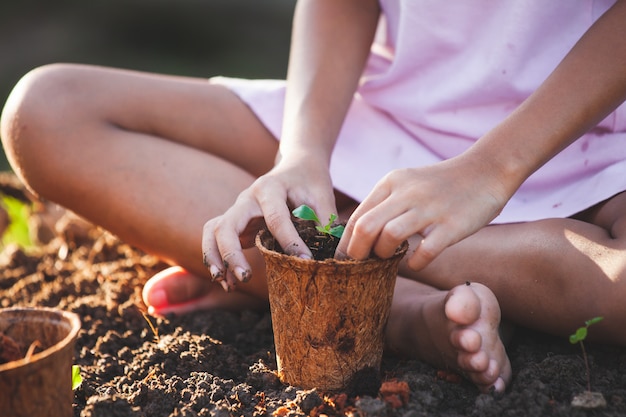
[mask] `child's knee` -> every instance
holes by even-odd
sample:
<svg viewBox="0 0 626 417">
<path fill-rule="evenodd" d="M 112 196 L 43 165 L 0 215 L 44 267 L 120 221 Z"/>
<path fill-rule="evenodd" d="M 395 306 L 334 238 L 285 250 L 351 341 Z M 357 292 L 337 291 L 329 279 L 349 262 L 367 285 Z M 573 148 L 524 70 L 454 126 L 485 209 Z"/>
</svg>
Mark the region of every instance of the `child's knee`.
<svg viewBox="0 0 626 417">
<path fill-rule="evenodd" d="M 53 64 L 34 69 L 28 73 L 18 82 L 9 96 L 3 109 L 0 121 L 0 135 L 5 152 L 10 162 L 17 173 L 23 176 L 25 172 L 36 171 L 43 167 L 42 160 L 54 158 L 54 150 L 59 147 L 54 138 L 53 132 L 58 132 L 65 128 L 69 128 L 69 121 L 66 114 L 71 106 L 71 100 L 68 96 L 69 92 L 63 87 L 71 77 L 72 66 L 65 64 Z"/>
</svg>

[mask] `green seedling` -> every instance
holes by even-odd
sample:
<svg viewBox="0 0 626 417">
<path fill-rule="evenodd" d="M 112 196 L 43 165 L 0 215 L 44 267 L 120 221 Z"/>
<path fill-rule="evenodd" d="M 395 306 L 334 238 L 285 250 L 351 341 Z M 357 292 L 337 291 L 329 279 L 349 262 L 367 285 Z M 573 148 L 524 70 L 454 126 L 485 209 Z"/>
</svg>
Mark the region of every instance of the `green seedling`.
<svg viewBox="0 0 626 417">
<path fill-rule="evenodd" d="M 72 390 L 77 390 L 75 389 L 79 388 L 82 383 L 83 380 L 81 374 L 79 365 L 73 365 L 72 368 Z"/>
<path fill-rule="evenodd" d="M 291 211 L 294 216 L 303 220 L 313 221 L 317 223 L 316 228 L 319 232 L 333 236 L 339 238 L 342 236 L 344 229 L 344 225 L 333 226 L 333 224 L 337 218 L 337 215 L 331 213 L 328 223 L 325 225 L 323 225 L 313 209 L 306 205 L 302 205 Z"/>
<path fill-rule="evenodd" d="M 591 390 L 591 386 L 590 369 L 588 359 L 585 348 L 583 343 L 587 336 L 589 327 L 603 320 L 603 317 L 596 317 L 585 321 L 585 326 L 578 328 L 575 333 L 569 336 L 569 340 L 571 344 L 580 344 L 584 361 L 585 363 L 587 379 L 587 391 L 590 392 Z"/>
<path fill-rule="evenodd" d="M 10 243 L 14 243 L 23 248 L 29 248 L 34 245 L 30 238 L 28 227 L 28 219 L 30 215 L 31 207 L 28 205 L 13 197 L 0 194 L 0 204 L 8 214 L 9 224 L 3 235 L 0 231 L 0 249 Z"/>
</svg>

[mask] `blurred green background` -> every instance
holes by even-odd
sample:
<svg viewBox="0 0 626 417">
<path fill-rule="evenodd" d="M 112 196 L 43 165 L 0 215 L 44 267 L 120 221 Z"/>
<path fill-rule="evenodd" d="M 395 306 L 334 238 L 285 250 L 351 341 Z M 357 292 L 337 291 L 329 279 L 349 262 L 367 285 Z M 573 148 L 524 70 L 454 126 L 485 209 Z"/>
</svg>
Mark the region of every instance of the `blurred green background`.
<svg viewBox="0 0 626 417">
<path fill-rule="evenodd" d="M 40 65 L 56 62 L 75 62 L 110 66 L 155 72 L 208 78 L 214 75 L 225 75 L 250 78 L 284 78 L 286 73 L 292 15 L 296 0 L 21 0 L 0 2 L 0 103 L 2 107 L 12 88 L 22 75 Z M 2 151 L 0 157 L 0 170 L 10 169 Z"/>
</svg>

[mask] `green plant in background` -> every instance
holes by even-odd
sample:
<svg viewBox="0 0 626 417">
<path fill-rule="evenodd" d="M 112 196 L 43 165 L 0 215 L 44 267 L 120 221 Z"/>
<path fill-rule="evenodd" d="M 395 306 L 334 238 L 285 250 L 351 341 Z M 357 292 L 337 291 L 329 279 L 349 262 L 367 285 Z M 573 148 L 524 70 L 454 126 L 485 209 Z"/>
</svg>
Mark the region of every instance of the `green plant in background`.
<svg viewBox="0 0 626 417">
<path fill-rule="evenodd" d="M 587 391 L 591 391 L 591 386 L 590 369 L 588 359 L 585 348 L 583 343 L 587 336 L 589 327 L 603 320 L 603 317 L 596 317 L 585 321 L 585 326 L 578 328 L 575 333 L 569 336 L 569 340 L 571 344 L 580 344 L 586 369 L 587 381 Z"/>
<path fill-rule="evenodd" d="M 75 389 L 79 388 L 82 383 L 83 380 L 81 374 L 79 365 L 73 365 L 72 368 L 72 390 L 77 390 Z"/>
<path fill-rule="evenodd" d="M 0 195 L 0 206 L 7 212 L 9 219 L 9 223 L 7 228 L 1 238 L 0 248 L 10 243 L 15 243 L 24 248 L 30 247 L 33 245 L 29 235 L 28 222 L 30 207 L 29 205 L 17 199 L 10 196 Z"/>
<path fill-rule="evenodd" d="M 333 224 L 337 218 L 337 215 L 331 213 L 328 223 L 323 226 L 321 222 L 313 209 L 306 205 L 302 205 L 292 211 L 292 214 L 296 217 L 305 220 L 313 221 L 317 223 L 316 228 L 319 232 L 331 235 L 340 239 L 344 230 L 344 225 L 333 226 Z"/>
</svg>

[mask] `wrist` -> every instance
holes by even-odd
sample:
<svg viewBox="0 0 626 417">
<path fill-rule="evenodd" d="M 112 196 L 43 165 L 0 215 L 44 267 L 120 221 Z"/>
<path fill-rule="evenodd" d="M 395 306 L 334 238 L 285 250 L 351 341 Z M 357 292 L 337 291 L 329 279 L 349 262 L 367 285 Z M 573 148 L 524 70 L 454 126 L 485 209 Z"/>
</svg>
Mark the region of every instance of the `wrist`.
<svg viewBox="0 0 626 417">
<path fill-rule="evenodd" d="M 523 157 L 514 153 L 504 153 L 488 146 L 481 146 L 477 143 L 476 145 L 458 157 L 463 163 L 470 166 L 469 172 L 473 172 L 477 175 L 483 177 L 483 186 L 489 189 L 494 196 L 498 196 L 503 201 L 508 201 L 522 184 L 532 173 Z"/>
<path fill-rule="evenodd" d="M 292 164 L 298 164 L 318 166 L 327 170 L 330 165 L 330 161 L 332 154 L 332 145 L 329 150 L 313 141 L 294 141 L 288 142 L 282 140 L 275 160 L 276 165 L 280 162 L 288 162 Z"/>
</svg>

